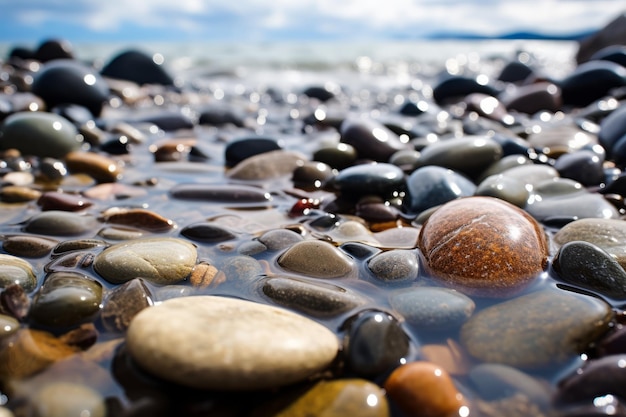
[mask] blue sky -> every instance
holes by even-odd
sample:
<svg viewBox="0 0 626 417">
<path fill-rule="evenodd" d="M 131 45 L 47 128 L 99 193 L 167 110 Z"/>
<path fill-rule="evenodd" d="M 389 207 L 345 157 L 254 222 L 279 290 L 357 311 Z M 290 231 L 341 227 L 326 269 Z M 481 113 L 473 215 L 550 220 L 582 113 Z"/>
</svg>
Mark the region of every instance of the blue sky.
<svg viewBox="0 0 626 417">
<path fill-rule="evenodd" d="M 450 31 L 467 31 L 489 35 L 516 30 L 532 30 L 552 34 L 567 34 L 599 28 L 626 10 L 624 0 L 335 0 L 48 0 L 0 0 L 0 42 L 37 42 L 49 37 L 59 37 L 75 42 L 87 41 L 214 40 L 339 39 L 359 39 L 395 37 L 421 37 L 433 32 Z"/>
</svg>

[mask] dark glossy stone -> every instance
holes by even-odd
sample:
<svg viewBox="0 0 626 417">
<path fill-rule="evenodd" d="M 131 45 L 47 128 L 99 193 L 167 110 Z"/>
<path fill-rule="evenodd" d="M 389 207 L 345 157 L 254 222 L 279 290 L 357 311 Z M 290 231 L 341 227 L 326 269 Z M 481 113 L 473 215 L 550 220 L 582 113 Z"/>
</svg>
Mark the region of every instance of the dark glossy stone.
<svg viewBox="0 0 626 417">
<path fill-rule="evenodd" d="M 80 211 L 92 206 L 94 203 L 86 198 L 76 194 L 71 194 L 55 191 L 44 192 L 37 201 L 37 203 L 40 207 L 42 211 L 56 210 L 65 211 Z"/>
<path fill-rule="evenodd" d="M 598 155 L 591 151 L 586 150 L 582 150 L 571 153 L 568 153 L 561 156 L 556 160 L 554 167 L 562 177 L 574 180 L 585 186 L 599 185 L 604 179 L 604 175 L 603 160 Z"/>
<path fill-rule="evenodd" d="M 526 64 L 519 61 L 511 61 L 506 64 L 502 69 L 499 74 L 497 78 L 500 81 L 511 83 L 518 83 L 522 82 L 528 78 L 533 73 L 533 69 Z"/>
<path fill-rule="evenodd" d="M 184 130 L 193 129 L 194 123 L 189 116 L 179 111 L 163 111 L 155 114 L 140 118 L 137 122 L 144 123 L 151 123 L 155 125 L 159 128 L 167 132 L 179 130 Z"/>
<path fill-rule="evenodd" d="M 357 151 L 353 146 L 345 143 L 339 143 L 334 146 L 328 146 L 320 148 L 313 153 L 313 160 L 325 163 L 335 169 L 341 170 L 350 166 L 357 160 Z"/>
<path fill-rule="evenodd" d="M 490 85 L 479 82 L 474 78 L 463 76 L 452 76 L 448 74 L 445 78 L 434 85 L 433 90 L 433 97 L 436 103 L 442 105 L 453 101 L 457 101 L 472 93 L 483 93 L 494 97 L 498 95 L 498 91 Z"/>
<path fill-rule="evenodd" d="M 233 110 L 218 108 L 204 109 L 199 116 L 198 123 L 201 125 L 208 125 L 220 127 L 226 125 L 232 125 L 238 127 L 244 127 L 244 118 Z"/>
<path fill-rule="evenodd" d="M 625 140 L 626 136 L 626 105 L 621 105 L 602 120 L 600 124 L 600 131 L 598 135 L 598 141 L 605 149 L 608 155 L 612 157 L 615 152 L 614 149 L 618 143 Z M 619 156 L 620 160 L 626 159 L 626 153 L 622 152 Z"/>
<path fill-rule="evenodd" d="M 390 295 L 390 304 L 405 320 L 415 328 L 433 331 L 446 331 L 457 328 L 467 321 L 474 311 L 475 307 L 474 301 L 463 294 L 454 290 L 435 287 L 418 287 L 398 292 Z"/>
<path fill-rule="evenodd" d="M 206 243 L 215 243 L 233 239 L 237 237 L 233 232 L 224 227 L 208 222 L 202 222 L 200 223 L 196 223 L 183 227 L 180 232 L 181 235 L 191 240 Z"/>
<path fill-rule="evenodd" d="M 303 190 L 312 191 L 322 188 L 336 173 L 330 166 L 321 162 L 307 161 L 295 169 L 293 173 L 292 180 L 295 187 Z"/>
<path fill-rule="evenodd" d="M 316 99 L 322 102 L 325 102 L 335 98 L 335 93 L 331 85 L 326 86 L 311 86 L 305 89 L 302 93 L 307 97 Z"/>
<path fill-rule="evenodd" d="M 50 112 L 57 114 L 65 118 L 73 123 L 78 126 L 94 120 L 94 116 L 91 111 L 87 108 L 83 106 L 78 104 L 73 104 L 63 103 L 57 105 L 50 110 Z"/>
<path fill-rule="evenodd" d="M 626 67 L 626 46 L 622 45 L 612 45 L 604 48 L 596 52 L 591 56 L 590 60 L 604 60 L 613 62 L 619 64 L 624 67 Z"/>
<path fill-rule="evenodd" d="M 416 101 L 406 100 L 398 110 L 398 114 L 399 113 L 406 116 L 418 116 L 429 110 L 429 105 L 427 101 L 423 100 Z"/>
<path fill-rule="evenodd" d="M 21 257 L 27 257 L 38 258 L 49 254 L 58 243 L 57 240 L 31 235 L 8 235 L 10 236 L 5 236 L 2 242 L 2 247 L 8 254 Z"/>
<path fill-rule="evenodd" d="M 141 51 L 133 50 L 122 51 L 106 64 L 100 73 L 106 77 L 131 81 L 141 85 L 146 84 L 157 84 L 169 86 L 173 85 L 174 81 L 172 77 L 164 68 L 162 64 L 157 63 L 153 57 Z"/>
<path fill-rule="evenodd" d="M 410 175 L 406 181 L 407 185 L 407 194 L 403 202 L 403 206 L 406 211 L 413 213 L 419 213 L 425 210 L 445 203 L 457 198 L 470 196 L 474 194 L 476 187 L 473 182 L 462 175 L 452 170 L 437 166 L 425 166 L 416 170 Z"/>
<path fill-rule="evenodd" d="M 250 138 L 242 138 L 228 143 L 225 148 L 225 162 L 227 167 L 232 167 L 236 165 L 240 162 L 252 156 L 263 153 L 282 149 L 278 142 L 272 138 L 258 137 L 252 137 Z"/>
<path fill-rule="evenodd" d="M 53 249 L 52 256 L 54 258 L 66 254 L 70 252 L 79 251 L 84 251 L 92 249 L 104 248 L 109 245 L 105 241 L 97 239 L 82 239 L 76 240 L 68 239 L 61 242 Z"/>
<path fill-rule="evenodd" d="M 130 154 L 131 146 L 127 137 L 122 135 L 118 136 L 112 135 L 111 137 L 99 145 L 100 150 L 109 154 L 114 155 L 125 155 Z"/>
<path fill-rule="evenodd" d="M 114 332 L 122 332 L 126 331 L 133 317 L 143 309 L 153 305 L 154 301 L 152 293 L 142 278 L 136 278 L 125 283 L 114 289 L 106 298 L 101 314 L 102 320 L 107 330 Z"/>
<path fill-rule="evenodd" d="M 460 173 L 471 176 L 476 176 L 484 170 L 486 166 L 499 160 L 503 154 L 501 146 L 495 141 L 488 137 L 476 136 L 467 136 L 465 137 L 442 140 L 427 146 L 421 151 L 421 155 L 419 161 L 420 166 L 424 166 L 433 165 L 451 169 Z"/>
<path fill-rule="evenodd" d="M 349 370 L 362 377 L 373 377 L 389 371 L 400 365 L 402 360 L 409 354 L 409 339 L 396 318 L 383 311 L 368 310 L 350 318 L 343 325 L 347 332 L 343 342 L 347 365 Z"/>
<path fill-rule="evenodd" d="M 408 148 L 406 144 L 401 142 L 399 136 L 380 123 L 370 119 L 346 119 L 342 124 L 340 129 L 341 141 L 354 147 L 359 159 L 368 159 L 380 162 L 387 162 L 393 153 L 399 150 Z"/>
<path fill-rule="evenodd" d="M 562 100 L 561 89 L 555 84 L 547 82 L 541 82 L 520 86 L 505 94 L 501 99 L 505 107 L 509 110 L 532 115 L 543 111 L 556 112 L 562 107 Z"/>
<path fill-rule="evenodd" d="M 35 59 L 43 63 L 58 59 L 74 59 L 74 55 L 73 48 L 70 42 L 64 39 L 47 39 L 40 43 L 34 53 L 34 59 Z"/>
<path fill-rule="evenodd" d="M 584 107 L 606 96 L 611 89 L 626 86 L 626 69 L 620 65 L 613 62 L 605 61 L 590 61 L 580 65 L 571 73 L 559 82 L 562 92 L 563 104 L 578 107 Z"/>
<path fill-rule="evenodd" d="M 222 185 L 206 184 L 182 183 L 176 185 L 170 189 L 171 196 L 177 199 L 203 201 L 215 203 L 266 203 L 271 200 L 271 196 L 265 190 L 256 187 L 241 185 Z"/>
<path fill-rule="evenodd" d="M 332 183 L 333 187 L 343 195 L 351 197 L 357 197 L 365 195 L 378 195 L 384 198 L 392 196 L 394 192 L 402 191 L 405 187 L 405 183 L 404 172 L 398 167 L 394 165 L 386 163 L 376 163 L 356 165 L 342 170 L 333 178 Z"/>
<path fill-rule="evenodd" d="M 77 61 L 69 60 L 54 60 L 44 65 L 40 72 L 35 75 L 32 87 L 32 92 L 40 97 L 45 101 L 49 109 L 58 105 L 69 103 L 83 106 L 96 116 L 100 115 L 103 105 L 109 99 L 109 89 L 107 84 L 100 76 L 96 70 Z"/>
<path fill-rule="evenodd" d="M 448 202 L 435 211 L 424 224 L 420 232 L 418 244 L 424 258 L 424 265 L 427 272 L 450 287 L 468 293 L 483 296 L 499 297 L 512 294 L 527 286 L 537 278 L 547 265 L 548 247 L 545 233 L 540 225 L 524 211 L 515 206 L 498 199 L 489 197 L 469 197 Z"/>
<path fill-rule="evenodd" d="M 364 303 L 364 299 L 354 293 L 339 286 L 327 283 L 284 276 L 273 276 L 264 279 L 259 283 L 262 293 L 276 304 L 319 318 L 331 318 L 351 310 Z"/>
<path fill-rule="evenodd" d="M 1 128 L 0 149 L 16 148 L 24 155 L 32 155 L 44 157 L 62 158 L 70 152 L 79 149 L 81 145 L 76 128 L 66 119 L 55 114 L 40 112 L 20 112 L 12 115 L 4 120 Z"/>
<path fill-rule="evenodd" d="M 358 242 L 345 242 L 339 248 L 351 256 L 357 259 L 366 259 L 377 254 L 381 252 L 381 250 L 375 247 Z"/>
<path fill-rule="evenodd" d="M 558 388 L 555 399 L 557 404 L 575 403 L 585 401 L 591 401 L 595 398 L 611 394 L 622 398 L 626 398 L 626 355 L 621 354 L 619 355 L 612 355 L 590 361 L 560 382 Z"/>
<path fill-rule="evenodd" d="M 55 327 L 65 327 L 72 326 L 92 320 L 100 310 L 102 301 L 102 284 L 78 273 L 68 272 L 57 272 L 49 275 L 35 296 L 29 314 L 30 320 L 41 325 Z"/>
<path fill-rule="evenodd" d="M 582 241 L 573 241 L 565 244 L 561 247 L 555 256 L 552 265 L 559 278 L 568 283 L 600 294 L 611 298 L 621 300 L 626 299 L 626 270 L 608 253 L 594 244 Z"/>
</svg>

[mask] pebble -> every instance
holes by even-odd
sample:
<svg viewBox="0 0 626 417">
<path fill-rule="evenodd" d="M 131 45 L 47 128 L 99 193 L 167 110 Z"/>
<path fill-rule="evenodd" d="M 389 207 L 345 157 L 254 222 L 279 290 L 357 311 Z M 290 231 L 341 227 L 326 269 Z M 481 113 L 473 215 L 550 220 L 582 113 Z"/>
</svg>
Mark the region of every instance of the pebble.
<svg viewBox="0 0 626 417">
<path fill-rule="evenodd" d="M 267 250 L 274 251 L 282 251 L 287 249 L 299 242 L 303 241 L 303 236 L 291 230 L 285 229 L 274 229 L 266 232 L 259 236 L 258 241 L 264 245 Z"/>
<path fill-rule="evenodd" d="M 463 395 L 458 390 L 449 374 L 437 365 L 425 361 L 409 362 L 395 369 L 384 383 L 384 388 L 391 401 L 406 415 L 417 415 L 425 417 L 453 416 L 458 415 L 470 415 Z"/>
<path fill-rule="evenodd" d="M 359 197 L 365 195 L 377 195 L 383 197 L 389 197 L 395 192 L 403 190 L 405 186 L 404 172 L 398 167 L 394 165 L 386 163 L 374 163 L 357 165 L 341 170 L 333 179 L 331 183 L 336 190 L 342 195 L 352 197 Z"/>
<path fill-rule="evenodd" d="M 295 244 L 288 249 L 278 258 L 277 262 L 279 266 L 286 270 L 298 273 L 307 276 L 319 278 L 337 278 L 346 276 L 353 272 L 354 268 L 354 261 L 331 244 L 323 241 L 313 240 L 305 240 Z"/>
<path fill-rule="evenodd" d="M 599 61 L 590 61 L 577 66 L 572 73 L 568 74 L 564 79 L 559 82 L 562 92 L 563 101 L 564 105 L 569 105 L 577 107 L 584 107 L 609 94 L 610 90 L 621 87 L 626 86 L 626 69 L 620 65 L 609 61 Z"/>
<path fill-rule="evenodd" d="M 29 314 L 29 319 L 33 322 L 45 326 L 56 328 L 75 326 L 85 322 L 92 321 L 101 309 L 103 293 L 102 285 L 98 282 L 76 272 L 55 272 L 48 275 L 44 282 L 35 295 Z"/>
<path fill-rule="evenodd" d="M 468 176 L 474 177 L 481 173 L 485 167 L 499 160 L 503 154 L 502 147 L 495 141 L 489 137 L 473 136 L 466 136 L 461 138 L 453 138 L 442 140 L 427 146 L 421 152 L 419 162 L 420 166 L 434 165 L 450 169 Z"/>
<path fill-rule="evenodd" d="M 16 333 L 20 327 L 20 323 L 13 317 L 4 314 L 0 314 L 0 340 L 1 340 Z"/>
<path fill-rule="evenodd" d="M 330 330 L 302 316 L 274 307 L 241 300 L 209 296 L 198 296 L 169 300 L 140 312 L 131 322 L 127 335 L 127 347 L 132 357 L 145 370 L 166 380 L 198 389 L 242 390 L 269 389 L 302 381 L 327 368 L 335 358 L 339 349 L 337 337 Z"/>
<path fill-rule="evenodd" d="M 459 327 L 469 319 L 475 310 L 475 304 L 473 300 L 459 292 L 451 289 L 432 287 L 417 287 L 393 293 L 389 298 L 390 305 L 411 325 L 418 329 L 423 329 L 433 331 L 447 331 Z"/>
<path fill-rule="evenodd" d="M 404 144 L 396 134 L 382 124 L 372 119 L 347 119 L 342 122 L 340 129 L 341 139 L 342 143 L 352 146 L 355 150 L 359 159 L 370 160 L 380 162 L 388 162 L 389 158 L 397 151 L 407 148 L 406 144 Z"/>
<path fill-rule="evenodd" d="M 83 215 L 72 212 L 53 210 L 37 213 L 29 219 L 24 226 L 24 231 L 32 233 L 50 236 L 77 236 L 93 230 L 98 222 L 92 217 L 87 215 Z"/>
<path fill-rule="evenodd" d="M 498 91 L 490 85 L 478 82 L 476 78 L 446 74 L 440 81 L 433 86 L 433 97 L 436 103 L 440 105 L 443 105 L 459 101 L 468 95 L 474 93 L 480 93 L 496 97 L 498 95 Z"/>
<path fill-rule="evenodd" d="M 562 290 L 550 289 L 538 292 L 530 293 L 485 309 L 473 315 L 461 328 L 461 341 L 471 355 L 480 360 L 489 363 L 495 363 L 528 369 L 535 369 L 564 362 L 583 352 L 607 330 L 612 316 L 610 306 L 599 299 Z"/>
<path fill-rule="evenodd" d="M 42 211 L 58 210 L 61 211 L 80 211 L 90 207 L 94 204 L 86 198 L 80 195 L 53 191 L 49 191 L 44 193 L 38 198 L 37 203 L 40 207 Z"/>
<path fill-rule="evenodd" d="M 569 242 L 578 241 L 582 241 L 590 243 L 602 249 L 615 258 L 622 268 L 626 268 L 626 224 L 623 220 L 613 219 L 588 218 L 577 220 L 569 223 L 555 233 L 553 239 L 554 243 L 558 246 L 562 246 Z"/>
<path fill-rule="evenodd" d="M 523 85 L 517 87 L 511 92 L 505 92 L 505 96 L 501 99 L 507 110 L 533 115 L 543 111 L 556 112 L 560 110 L 562 106 L 562 102 L 561 89 L 553 83 L 549 82 L 538 82 L 533 84 Z"/>
<path fill-rule="evenodd" d="M 626 298 L 626 270 L 607 252 L 591 243 L 582 241 L 571 241 L 560 247 L 553 260 L 552 267 L 560 279 L 577 287 L 583 288 L 613 299 L 622 300 Z"/>
<path fill-rule="evenodd" d="M 470 180 L 464 176 L 452 170 L 437 166 L 426 166 L 417 169 L 410 174 L 406 181 L 407 185 L 407 195 L 403 202 L 403 207 L 408 211 L 412 213 L 419 213 L 429 209 L 461 197 L 468 197 L 473 195 L 476 190 L 476 185 Z"/>
<path fill-rule="evenodd" d="M 99 182 L 116 182 L 121 176 L 123 171 L 118 163 L 106 156 L 91 152 L 74 151 L 65 155 L 65 162 L 68 170 L 73 173 L 85 173 Z"/>
<path fill-rule="evenodd" d="M 213 243 L 236 239 L 236 234 L 224 227 L 208 222 L 200 222 L 191 224 L 182 228 L 180 232 L 181 235 L 193 241 L 208 243 Z"/>
<path fill-rule="evenodd" d="M 374 276 L 378 280 L 385 283 L 390 283 L 409 282 L 417 279 L 419 270 L 418 261 L 415 251 L 397 249 L 383 252 L 372 257 L 367 263 L 367 268 Z"/>
<path fill-rule="evenodd" d="M 6 150 L 12 148 L 19 150 L 22 154 L 56 158 L 62 158 L 70 152 L 79 149 L 81 145 L 76 128 L 66 119 L 53 113 L 37 112 L 19 112 L 11 115 L 4 120 L 0 129 L 0 149 Z"/>
<path fill-rule="evenodd" d="M 243 180 L 257 182 L 279 178 L 284 176 L 291 175 L 296 168 L 308 160 L 306 156 L 300 152 L 280 150 L 261 153 L 245 159 L 231 169 L 226 173 L 227 177 L 236 180 Z"/>
<path fill-rule="evenodd" d="M 343 327 L 347 327 L 347 332 L 343 342 L 343 350 L 349 370 L 365 378 L 380 375 L 392 370 L 401 364 L 409 354 L 409 339 L 398 320 L 384 311 L 367 310 L 347 319 Z"/>
<path fill-rule="evenodd" d="M 554 167 L 559 173 L 561 177 L 571 179 L 580 183 L 584 186 L 589 186 L 598 185 L 604 181 L 604 173 L 603 160 L 594 152 L 587 150 L 581 150 L 574 152 L 565 154 L 559 157 L 556 161 Z"/>
<path fill-rule="evenodd" d="M 346 143 L 338 143 L 332 147 L 332 145 L 321 147 L 313 153 L 313 160 L 324 163 L 335 169 L 341 170 L 350 167 L 356 161 L 358 157 L 356 149 L 353 146 Z"/>
<path fill-rule="evenodd" d="M 182 239 L 163 237 L 156 237 L 132 240 L 110 246 L 97 255 L 93 265 L 96 272 L 110 283 L 121 284 L 139 277 L 156 284 L 173 284 L 181 281 L 188 277 L 196 263 L 197 255 L 195 246 Z"/>
<path fill-rule="evenodd" d="M 259 284 L 263 294 L 277 304 L 290 309 L 298 311 L 317 318 L 326 318 L 335 317 L 354 309 L 365 303 L 365 299 L 351 291 L 336 285 L 332 285 L 325 282 L 318 282 L 285 276 L 274 276 L 263 279 Z"/>
<path fill-rule="evenodd" d="M 525 208 L 530 197 L 530 193 L 524 182 L 516 178 L 509 177 L 502 174 L 497 174 L 486 177 L 478 185 L 474 193 L 475 196 L 484 196 L 498 198 L 521 208 Z"/>
<path fill-rule="evenodd" d="M 140 208 L 128 208 L 112 207 L 102 212 L 99 220 L 106 223 L 124 226 L 132 226 L 138 229 L 149 231 L 157 233 L 162 232 L 166 232 L 176 227 L 174 221 L 170 220 L 151 210 Z"/>
<path fill-rule="evenodd" d="M 105 103 L 109 97 L 109 89 L 107 84 L 94 68 L 88 66 L 76 60 L 54 60 L 45 64 L 40 71 L 35 74 L 31 91 L 44 100 L 48 108 L 52 108 L 60 104 L 77 104 L 85 107 L 95 116 L 99 116 Z"/>
<path fill-rule="evenodd" d="M 214 203 L 240 204 L 259 203 L 265 203 L 271 201 L 271 197 L 269 193 L 262 189 L 253 186 L 235 185 L 193 184 L 182 183 L 173 186 L 170 190 L 171 196 L 177 199 L 188 200 L 199 200 Z"/>
<path fill-rule="evenodd" d="M 28 292 L 32 291 L 37 285 L 37 279 L 32 265 L 27 261 L 15 256 L 4 254 L 0 254 L 0 287 L 5 288 L 12 284 L 16 284 Z"/>
<path fill-rule="evenodd" d="M 623 138 L 626 134 L 626 124 L 624 121 L 626 114 L 626 106 L 623 105 L 614 110 L 603 119 L 600 124 L 600 130 L 598 134 L 598 141 L 604 148 L 609 155 L 617 157 L 620 162 L 626 160 L 626 156 L 624 153 Z"/>
<path fill-rule="evenodd" d="M 155 57 L 148 54 L 142 51 L 132 49 L 123 51 L 114 56 L 101 70 L 101 75 L 105 77 L 130 81 L 140 85 L 147 84 L 174 85 L 174 82 L 172 77 L 158 61 Z"/>
<path fill-rule="evenodd" d="M 81 417 L 85 416 L 94 417 L 106 417 L 107 411 L 105 400 L 102 395 L 93 389 L 87 386 L 79 384 L 67 382 L 55 382 L 42 388 L 34 396 L 30 404 L 30 415 L 34 417 L 67 417 L 74 416 Z"/>
<path fill-rule="evenodd" d="M 225 163 L 227 167 L 232 167 L 248 158 L 262 153 L 281 150 L 282 148 L 275 139 L 264 137 L 252 137 L 248 138 L 241 138 L 228 143 L 225 147 L 224 152 Z"/>
<path fill-rule="evenodd" d="M 121 285 L 110 292 L 106 298 L 101 313 L 102 322 L 107 329 L 114 332 L 125 332 L 130 324 L 135 315 L 145 308 L 152 306 L 154 303 L 154 297 L 143 278 L 135 278 Z"/>
<path fill-rule="evenodd" d="M 514 293 L 529 285 L 547 266 L 548 248 L 544 230 L 527 213 L 508 203 L 491 197 L 469 197 L 450 202 L 435 211 L 424 224 L 420 232 L 418 244 L 424 258 L 424 266 L 432 277 L 455 289 L 474 295 L 497 297 Z"/>
<path fill-rule="evenodd" d="M 364 379 L 352 378 L 320 381 L 302 393 L 297 392 L 293 395 L 288 395 L 283 399 L 273 402 L 252 414 L 256 417 L 286 417 L 309 416 L 339 417 L 348 416 L 377 417 L 390 417 L 389 406 L 384 391 L 377 385 Z"/>
<path fill-rule="evenodd" d="M 57 240 L 48 238 L 31 235 L 10 235 L 3 238 L 2 243 L 2 247 L 9 255 L 13 255 L 18 257 L 35 258 L 39 258 L 49 254 L 59 242 Z"/>
</svg>

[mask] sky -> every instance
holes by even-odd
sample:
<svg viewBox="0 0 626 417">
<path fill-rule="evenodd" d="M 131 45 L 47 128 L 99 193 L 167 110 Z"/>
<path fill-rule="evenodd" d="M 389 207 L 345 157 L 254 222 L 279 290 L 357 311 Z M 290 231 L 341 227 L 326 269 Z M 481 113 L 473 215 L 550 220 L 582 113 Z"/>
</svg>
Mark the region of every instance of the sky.
<svg viewBox="0 0 626 417">
<path fill-rule="evenodd" d="M 201 40 L 264 41 L 268 40 L 418 38 L 437 32 L 469 32 L 491 35 L 513 31 L 538 31 L 547 34 L 569 34 L 597 29 L 605 25 L 621 13 L 626 12 L 624 0 L 330 0 L 46 0 L 0 0 L 0 42 L 36 42 L 50 38 L 62 38 L 73 42 L 116 41 L 160 41 Z"/>
</svg>

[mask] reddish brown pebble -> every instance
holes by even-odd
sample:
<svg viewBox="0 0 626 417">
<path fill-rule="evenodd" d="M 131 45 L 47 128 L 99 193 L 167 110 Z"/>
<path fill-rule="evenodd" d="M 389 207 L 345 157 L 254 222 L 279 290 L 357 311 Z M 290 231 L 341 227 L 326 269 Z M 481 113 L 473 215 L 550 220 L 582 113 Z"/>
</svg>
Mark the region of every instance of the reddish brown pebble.
<svg viewBox="0 0 626 417">
<path fill-rule="evenodd" d="M 162 216 L 152 211 L 146 209 L 132 208 L 128 209 L 124 208 L 113 207 L 102 213 L 101 220 L 108 223 L 129 226 L 133 226 L 145 230 L 156 232 L 165 232 L 176 226 L 173 221 Z"/>
<path fill-rule="evenodd" d="M 469 415 L 463 396 L 457 389 L 448 373 L 439 366 L 429 362 L 420 361 L 409 363 L 396 368 L 385 382 L 384 387 L 391 400 L 408 416 L 433 417 L 447 417 Z"/>
<path fill-rule="evenodd" d="M 548 248 L 545 233 L 539 224 L 524 211 L 502 200 L 489 197 L 469 197 L 451 201 L 436 210 L 424 224 L 418 238 L 418 245 L 424 257 L 425 268 L 432 277 L 443 281 L 446 285 L 472 295 L 491 297 L 509 296 L 527 286 L 543 271 L 547 264 Z"/>
<path fill-rule="evenodd" d="M 41 208 L 42 211 L 52 210 L 73 211 L 79 211 L 90 207 L 93 203 L 81 195 L 71 194 L 54 191 L 44 193 L 38 200 L 37 203 Z"/>
<path fill-rule="evenodd" d="M 122 168 L 113 160 L 105 156 L 91 152 L 75 151 L 68 153 L 65 157 L 66 166 L 72 173 L 86 173 L 99 182 L 115 182 L 121 175 Z"/>
</svg>

